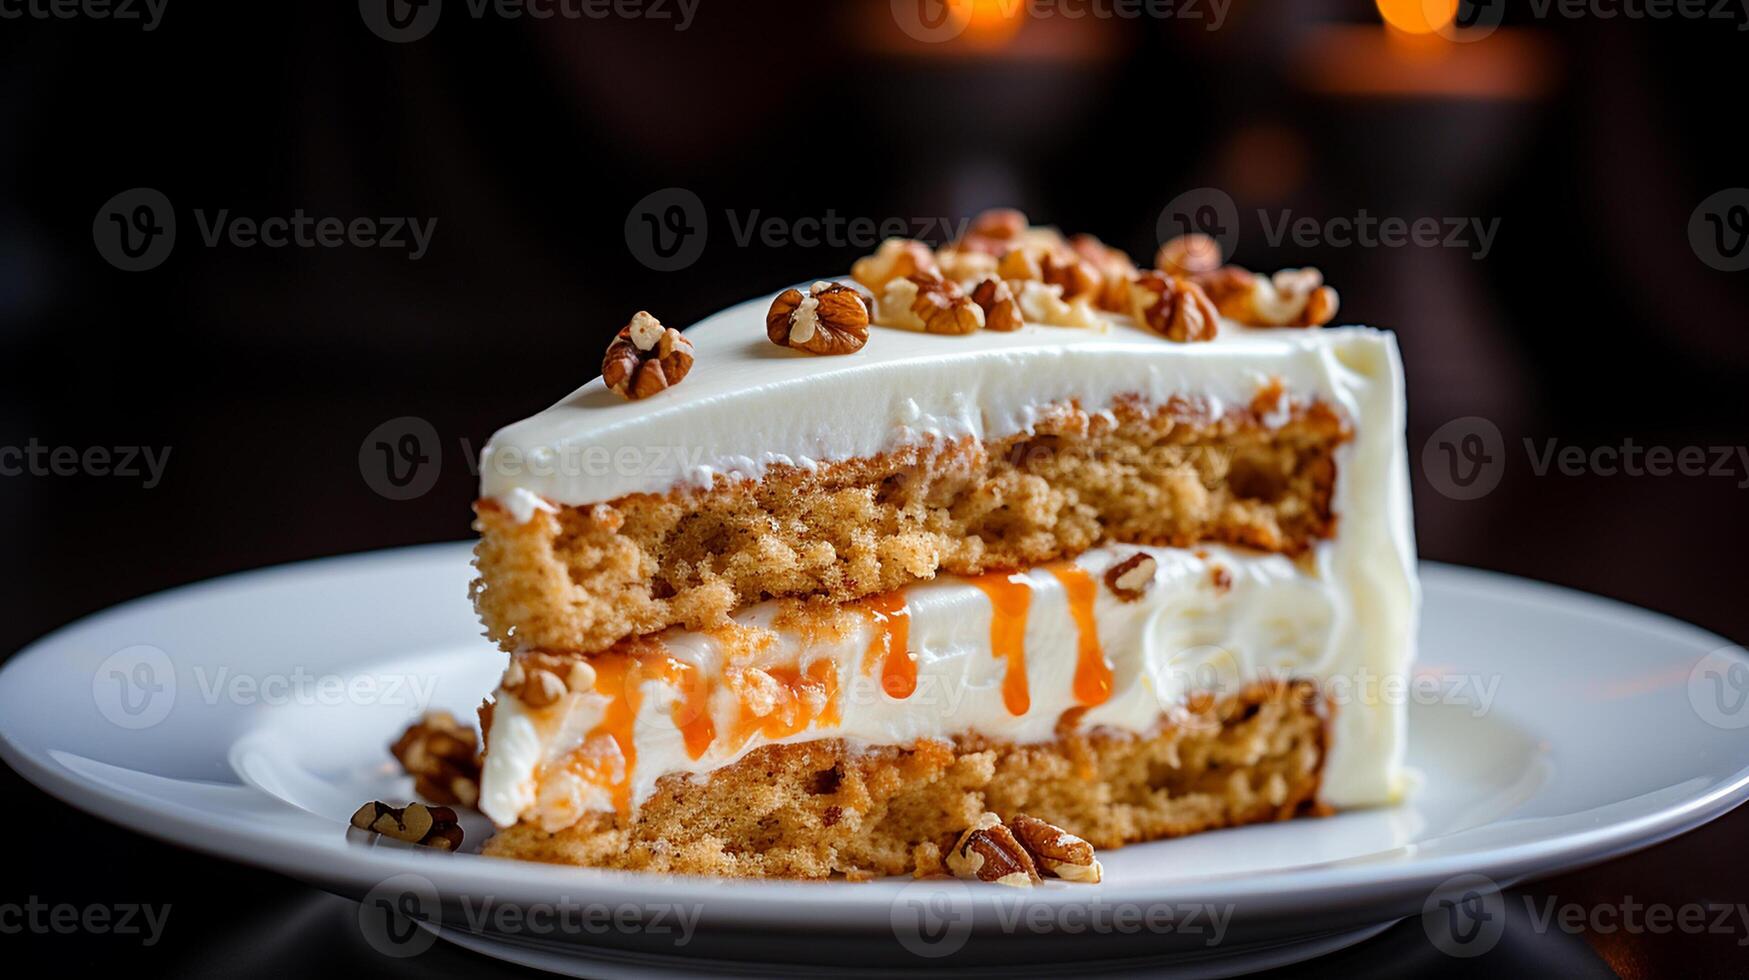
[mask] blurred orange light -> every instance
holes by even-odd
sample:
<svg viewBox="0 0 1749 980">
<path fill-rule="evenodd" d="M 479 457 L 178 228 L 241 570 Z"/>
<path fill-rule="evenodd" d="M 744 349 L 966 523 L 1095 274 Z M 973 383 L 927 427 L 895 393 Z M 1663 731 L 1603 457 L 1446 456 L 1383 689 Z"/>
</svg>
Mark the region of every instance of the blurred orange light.
<svg viewBox="0 0 1749 980">
<path fill-rule="evenodd" d="M 1392 27 L 1409 34 L 1430 34 L 1452 24 L 1456 16 L 1459 0 L 1375 0 L 1378 9 L 1385 22 Z"/>
<path fill-rule="evenodd" d="M 984 47 L 1005 45 L 1012 40 L 1021 27 L 1025 14 L 1025 4 L 1017 3 L 1012 0 L 949 0 L 950 4 L 965 11 L 962 15 L 968 17 L 966 39 L 974 45 Z"/>
</svg>

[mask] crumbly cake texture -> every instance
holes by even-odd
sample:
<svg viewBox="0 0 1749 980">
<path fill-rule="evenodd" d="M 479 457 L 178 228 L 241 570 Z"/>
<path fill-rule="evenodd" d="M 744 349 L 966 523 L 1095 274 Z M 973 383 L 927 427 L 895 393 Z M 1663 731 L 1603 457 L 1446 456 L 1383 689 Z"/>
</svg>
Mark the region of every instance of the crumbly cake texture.
<svg viewBox="0 0 1749 980">
<path fill-rule="evenodd" d="M 806 878 L 945 874 L 944 857 L 957 835 L 988 810 L 1008 820 L 1020 812 L 1042 818 L 1102 848 L 1329 811 L 1317 802 L 1332 707 L 1311 682 L 1261 681 L 1225 698 L 1195 696 L 1146 736 L 1102 729 L 1073 734 L 1070 717 L 1054 742 L 1020 745 L 975 737 L 853 750 L 838 738 L 766 746 L 705 777 L 670 774 L 631 818 L 600 812 L 554 834 L 525 823 L 501 832 L 484 846 L 488 855 L 561 864 L 716 876 Z"/>
<path fill-rule="evenodd" d="M 1106 542 L 1184 547 L 1217 542 L 1297 555 L 1336 531 L 1331 502 L 1336 476 L 1335 452 L 1352 434 L 1339 414 L 1321 402 L 1291 403 L 1268 388 L 1251 404 L 1213 413 L 1201 403 L 1175 399 L 1159 407 L 1121 400 L 1110 412 L 1088 413 L 1073 405 L 1053 406 L 1030 433 L 996 441 L 936 443 L 807 470 L 775 468 L 758 481 L 719 478 L 711 488 L 635 495 L 588 506 L 540 510 L 523 523 L 490 499 L 477 503 L 474 602 L 491 638 L 507 650 L 535 648 L 581 654 L 602 651 L 623 639 L 675 626 L 704 630 L 724 625 L 733 609 L 769 598 L 819 598 L 842 603 L 928 580 L 943 572 L 967 575 L 1064 559 Z"/>
</svg>

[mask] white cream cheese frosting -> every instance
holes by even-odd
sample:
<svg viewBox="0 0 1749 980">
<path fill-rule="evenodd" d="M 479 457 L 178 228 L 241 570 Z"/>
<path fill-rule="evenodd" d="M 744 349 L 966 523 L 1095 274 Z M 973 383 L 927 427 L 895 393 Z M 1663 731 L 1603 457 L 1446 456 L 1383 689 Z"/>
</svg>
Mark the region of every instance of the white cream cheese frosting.
<svg viewBox="0 0 1749 980">
<path fill-rule="evenodd" d="M 1213 342 L 1173 344 L 1114 315 L 1102 330 L 1029 325 L 1012 333 L 939 336 L 875 327 L 864 350 L 845 357 L 813 357 L 770 344 L 762 323 L 769 297 L 735 306 L 688 329 L 697 362 L 682 384 L 645 400 L 625 403 L 596 379 L 540 414 L 497 432 L 482 457 L 482 493 L 524 518 L 538 508 L 585 504 L 710 482 L 717 474 L 755 479 L 776 463 L 803 466 L 870 455 L 937 438 L 1000 438 L 1028 432 L 1046 406 L 1071 400 L 1096 413 L 1131 395 L 1156 404 L 1178 397 L 1243 406 L 1274 382 L 1288 399 L 1322 402 L 1344 415 L 1355 435 L 1337 451 L 1336 534 L 1299 559 L 1210 548 L 1205 559 L 1193 551 L 1115 546 L 1081 555 L 1073 563 L 1095 577 L 1111 562 L 1142 549 L 1158 558 L 1155 587 L 1141 603 L 1118 603 L 1101 584 L 1095 612 L 1098 637 L 1111 662 L 1112 691 L 1082 722 L 1144 731 L 1204 678 L 1228 685 L 1266 676 L 1301 676 L 1350 693 L 1335 712 L 1320 796 L 1338 808 L 1391 802 L 1403 792 L 1404 705 L 1379 699 L 1377 679 L 1406 676 L 1413 656 L 1418 600 L 1408 483 L 1402 368 L 1393 336 L 1370 328 L 1248 329 L 1223 321 Z M 966 580 L 947 577 L 903 590 L 917 667 L 916 690 L 895 699 L 860 674 L 869 636 L 848 634 L 827 642 L 775 629 L 769 655 L 799 671 L 772 695 L 803 724 L 733 734 L 750 684 L 720 686 L 680 724 L 672 702 L 701 678 L 748 666 L 710 635 L 671 630 L 660 637 L 676 667 L 635 681 L 640 692 L 627 735 L 632 759 L 599 737 L 611 698 L 575 692 L 537 712 L 500 693 L 489 740 L 480 808 L 502 826 L 526 817 L 556 830 L 583 812 L 636 804 L 668 772 L 707 773 L 759 745 L 829 736 L 878 745 L 973 732 L 1022 741 L 1049 739 L 1062 712 L 1073 705 L 1078 638 L 1061 583 L 1048 568 L 1020 574 L 1035 599 L 1025 630 L 1024 672 L 1033 702 L 1018 715 L 1003 701 L 990 636 L 992 598 Z M 750 627 L 768 626 L 776 606 L 755 606 L 734 617 Z M 833 711 L 816 701 L 829 672 L 840 696 Z M 698 729 L 706 713 L 717 737 L 695 758 Z M 1230 570 L 1231 590 L 1214 590 L 1211 564 Z"/>
<path fill-rule="evenodd" d="M 569 825 L 585 812 L 641 804 L 664 774 L 709 773 L 764 745 L 838 736 L 857 746 L 892 745 L 971 732 L 1022 743 L 1055 739 L 1064 712 L 1082 706 L 1077 725 L 1146 733 L 1194 692 L 1234 693 L 1246 682 L 1267 677 L 1319 678 L 1335 706 L 1333 742 L 1365 746 L 1327 759 L 1322 797 L 1340 807 L 1387 800 L 1402 740 L 1396 705 L 1369 703 L 1368 667 L 1341 638 L 1356 614 L 1354 593 L 1288 557 L 1221 547 L 1194 550 L 1115 546 L 1091 551 L 1069 562 L 970 580 L 950 576 L 904 589 L 885 614 L 861 606 L 843 628 L 824 632 L 784 626 L 778 603 L 762 603 L 734 615 L 740 629 L 706 633 L 671 630 L 657 638 L 668 663 L 653 663 L 647 651 L 632 674 L 621 664 L 599 666 L 593 688 L 568 692 L 551 705 L 536 710 L 499 691 L 482 785 L 481 810 L 503 827 L 526 818 L 554 831 Z M 1142 596 L 1126 602 L 1103 581 L 1106 569 L 1140 551 L 1157 565 Z M 1015 660 L 994 647 L 1004 615 L 990 588 L 1023 597 Z M 903 618 L 896 652 L 889 622 Z"/>
</svg>

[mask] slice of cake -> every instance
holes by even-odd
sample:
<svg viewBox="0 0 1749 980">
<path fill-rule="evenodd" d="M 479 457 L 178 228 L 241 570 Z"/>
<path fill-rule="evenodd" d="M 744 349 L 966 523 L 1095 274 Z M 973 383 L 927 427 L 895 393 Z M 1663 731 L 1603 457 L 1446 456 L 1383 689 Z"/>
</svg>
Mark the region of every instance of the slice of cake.
<svg viewBox="0 0 1749 980">
<path fill-rule="evenodd" d="M 1103 847 L 1395 800 L 1402 782 L 1403 704 L 1384 695 L 1412 659 L 1417 597 L 1405 458 L 1403 380 L 1392 335 L 1363 327 L 1312 329 L 1333 317 L 1337 298 L 1311 269 L 1262 276 L 1222 264 L 1206 238 L 1169 242 L 1148 271 L 1090 238 L 1030 227 L 1014 212 L 992 212 L 943 249 L 896 240 L 856 265 L 853 278 L 760 297 L 678 332 L 641 313 L 613 341 L 599 377 L 544 412 L 497 432 L 484 454 L 474 599 L 490 636 L 511 655 L 502 683 L 481 711 L 485 748 L 479 807 L 501 828 L 486 853 L 548 862 L 721 875 L 813 877 L 945 872 L 1022 882 L 1039 867 L 1086 878 L 1086 866 L 1047 856 L 1021 869 L 975 853 L 1008 831 Z"/>
</svg>

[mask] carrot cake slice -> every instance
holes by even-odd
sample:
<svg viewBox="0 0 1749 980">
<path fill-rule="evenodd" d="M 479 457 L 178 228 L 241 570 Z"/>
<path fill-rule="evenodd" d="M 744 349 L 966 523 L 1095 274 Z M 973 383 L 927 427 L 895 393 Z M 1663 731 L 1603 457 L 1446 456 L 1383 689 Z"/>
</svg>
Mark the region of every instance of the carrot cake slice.
<svg viewBox="0 0 1749 980">
<path fill-rule="evenodd" d="M 889 242 L 842 278 L 763 295 L 678 332 L 641 312 L 612 341 L 600 376 L 541 413 L 497 432 L 483 456 L 473 601 L 510 664 L 481 714 L 485 746 L 478 807 L 501 828 L 486 853 L 554 863 L 717 875 L 811 877 L 953 872 L 1016 884 L 1049 873 L 1088 880 L 1087 862 L 1038 847 L 1104 847 L 1395 800 L 1403 783 L 1404 705 L 1384 695 L 1412 660 L 1418 597 L 1405 456 L 1403 378 L 1393 335 L 1361 326 L 1329 327 L 1337 299 L 1313 269 L 1261 275 L 1223 263 L 1208 239 L 1168 242 L 1148 270 L 1086 235 L 1067 238 L 1006 211 L 987 213 L 956 243 Z M 1004 840 L 1027 852 L 1007 864 Z"/>
</svg>

